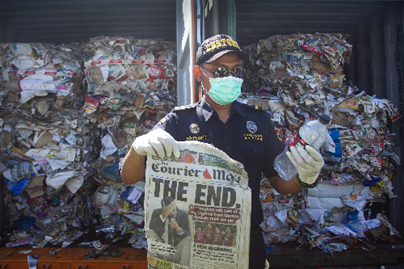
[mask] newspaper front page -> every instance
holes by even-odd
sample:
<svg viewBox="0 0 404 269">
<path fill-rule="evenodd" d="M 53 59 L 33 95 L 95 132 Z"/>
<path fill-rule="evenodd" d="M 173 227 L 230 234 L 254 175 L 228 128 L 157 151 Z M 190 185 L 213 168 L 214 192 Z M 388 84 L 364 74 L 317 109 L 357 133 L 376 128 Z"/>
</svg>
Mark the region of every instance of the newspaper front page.
<svg viewBox="0 0 404 269">
<path fill-rule="evenodd" d="M 222 151 L 206 143 L 186 141 L 188 142 L 178 142 L 181 154 L 180 158 L 171 157 L 162 159 L 156 156 L 148 156 L 146 172 L 145 211 L 145 225 L 148 247 L 148 268 L 158 269 L 212 268 L 228 269 L 233 268 L 248 268 L 251 203 L 251 191 L 248 185 L 248 176 L 244 169 L 242 164 L 232 159 Z"/>
</svg>

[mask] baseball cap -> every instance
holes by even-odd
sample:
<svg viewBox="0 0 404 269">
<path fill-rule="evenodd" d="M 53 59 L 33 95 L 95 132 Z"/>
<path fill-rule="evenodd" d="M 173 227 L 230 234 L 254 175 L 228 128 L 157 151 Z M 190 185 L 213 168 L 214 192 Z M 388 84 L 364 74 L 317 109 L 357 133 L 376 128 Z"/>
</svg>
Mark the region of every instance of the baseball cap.
<svg viewBox="0 0 404 269">
<path fill-rule="evenodd" d="M 232 52 L 237 54 L 241 59 L 245 60 L 249 59 L 248 58 L 247 54 L 241 50 L 238 44 L 231 36 L 224 34 L 218 34 L 203 41 L 203 42 L 198 49 L 196 55 L 196 65 L 200 65 L 202 63 L 211 63 L 215 61 L 226 54 Z"/>
</svg>

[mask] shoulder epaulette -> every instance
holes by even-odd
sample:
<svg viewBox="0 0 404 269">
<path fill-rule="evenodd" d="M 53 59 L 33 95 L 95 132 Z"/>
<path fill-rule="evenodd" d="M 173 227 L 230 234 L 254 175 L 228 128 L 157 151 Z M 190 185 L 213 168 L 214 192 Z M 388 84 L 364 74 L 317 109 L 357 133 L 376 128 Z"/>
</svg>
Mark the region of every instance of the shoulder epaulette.
<svg viewBox="0 0 404 269">
<path fill-rule="evenodd" d="M 266 109 L 260 106 L 246 104 L 242 104 L 247 108 L 256 110 L 265 111 L 266 113 Z"/>
<path fill-rule="evenodd" d="M 173 111 L 177 111 L 186 110 L 191 108 L 195 108 L 197 104 L 198 103 L 193 103 L 195 104 L 191 104 L 184 106 L 178 106 L 173 109 Z"/>
</svg>

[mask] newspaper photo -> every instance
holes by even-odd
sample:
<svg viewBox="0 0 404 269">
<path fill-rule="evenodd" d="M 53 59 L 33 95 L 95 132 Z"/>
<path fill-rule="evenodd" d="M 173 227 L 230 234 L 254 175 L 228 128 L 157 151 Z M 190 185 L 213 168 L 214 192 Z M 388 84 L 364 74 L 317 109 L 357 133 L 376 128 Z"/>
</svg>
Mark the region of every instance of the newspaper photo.
<svg viewBox="0 0 404 269">
<path fill-rule="evenodd" d="M 248 185 L 248 176 L 244 169 L 242 164 L 232 159 L 222 151 L 206 143 L 188 141 L 179 143 L 181 158 L 170 157 L 162 159 L 157 156 L 147 156 L 145 183 L 145 225 L 148 247 L 148 268 L 152 269 L 187 268 L 218 268 L 222 269 L 239 268 L 248 268 L 250 228 L 251 200 L 251 191 Z"/>
</svg>

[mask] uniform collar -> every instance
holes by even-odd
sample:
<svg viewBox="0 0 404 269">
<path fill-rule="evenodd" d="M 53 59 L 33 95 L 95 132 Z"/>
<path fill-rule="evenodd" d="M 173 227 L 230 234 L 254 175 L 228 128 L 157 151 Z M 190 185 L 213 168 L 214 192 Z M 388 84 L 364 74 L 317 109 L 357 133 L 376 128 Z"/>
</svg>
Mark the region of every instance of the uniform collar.
<svg viewBox="0 0 404 269">
<path fill-rule="evenodd" d="M 234 110 L 241 115 L 241 116 L 246 117 L 246 114 L 245 109 L 243 105 L 237 101 L 235 101 L 233 107 Z"/>
<path fill-rule="evenodd" d="M 199 115 L 200 114 L 204 117 L 205 121 L 208 121 L 215 112 L 213 108 L 210 105 L 205 99 L 206 98 L 202 98 L 201 102 L 200 100 L 199 110 L 200 108 Z M 242 116 L 245 117 L 246 113 L 245 114 L 245 109 L 242 105 L 242 104 L 236 101 L 233 104 L 232 109 L 231 116 L 236 112 Z"/>
<path fill-rule="evenodd" d="M 210 105 L 205 99 L 204 97 L 203 97 L 198 108 L 200 110 L 198 114 L 202 115 L 204 117 L 205 121 L 208 121 L 214 113 L 215 112 L 213 108 Z"/>
</svg>

